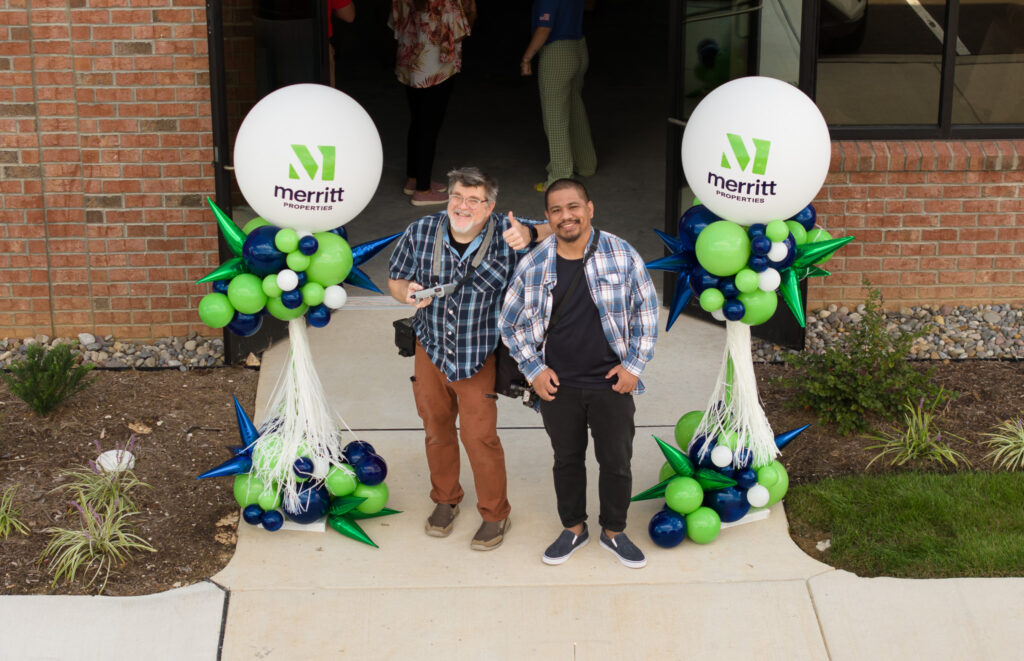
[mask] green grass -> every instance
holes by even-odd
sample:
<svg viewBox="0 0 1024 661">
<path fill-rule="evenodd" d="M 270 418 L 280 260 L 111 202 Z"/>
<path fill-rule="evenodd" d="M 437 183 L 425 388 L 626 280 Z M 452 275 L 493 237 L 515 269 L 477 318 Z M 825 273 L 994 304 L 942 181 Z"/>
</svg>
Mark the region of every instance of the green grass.
<svg viewBox="0 0 1024 661">
<path fill-rule="evenodd" d="M 979 577 L 1024 576 L 1024 474 L 965 472 L 952 474 L 912 473 L 827 479 L 817 483 L 791 486 L 786 499 L 786 510 L 793 533 L 800 536 L 813 535 L 830 540 L 832 546 L 822 559 L 830 565 L 864 576 L 886 576 L 912 578 Z"/>
</svg>

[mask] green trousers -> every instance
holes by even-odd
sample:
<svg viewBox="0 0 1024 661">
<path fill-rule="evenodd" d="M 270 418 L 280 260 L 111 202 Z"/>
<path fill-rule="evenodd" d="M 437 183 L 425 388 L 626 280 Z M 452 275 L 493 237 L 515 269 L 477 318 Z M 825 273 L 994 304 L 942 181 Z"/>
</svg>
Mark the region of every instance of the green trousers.
<svg viewBox="0 0 1024 661">
<path fill-rule="evenodd" d="M 560 40 L 546 44 L 540 51 L 537 75 L 544 127 L 549 147 L 548 184 L 560 178 L 571 177 L 574 173 L 584 176 L 592 176 L 596 170 L 597 160 L 588 119 L 582 98 L 583 79 L 589 65 L 589 58 L 585 39 L 575 40 Z"/>
</svg>

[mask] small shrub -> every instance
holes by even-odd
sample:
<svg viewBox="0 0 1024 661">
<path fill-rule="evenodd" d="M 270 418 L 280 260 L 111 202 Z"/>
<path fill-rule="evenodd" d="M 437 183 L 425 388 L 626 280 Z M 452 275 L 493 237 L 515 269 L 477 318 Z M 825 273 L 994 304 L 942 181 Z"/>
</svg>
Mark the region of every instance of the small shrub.
<svg viewBox="0 0 1024 661">
<path fill-rule="evenodd" d="M 27 347 L 26 358 L 10 363 L 9 374 L 0 371 L 0 377 L 6 382 L 13 394 L 21 399 L 40 415 L 46 415 L 59 405 L 62 401 L 88 386 L 93 380 L 84 378 L 94 366 L 90 364 L 82 364 L 79 354 L 65 344 L 58 344 L 49 350 L 38 344 L 33 344 Z"/>
<path fill-rule="evenodd" d="M 26 535 L 29 533 L 29 528 L 22 522 L 20 510 L 14 506 L 14 496 L 18 487 L 15 485 L 7 488 L 0 497 L 0 540 L 8 538 L 12 532 L 16 532 Z"/>
<path fill-rule="evenodd" d="M 73 582 L 80 571 L 84 572 L 87 578 L 86 587 L 92 586 L 102 573 L 103 579 L 97 593 L 102 593 L 113 567 L 122 565 L 132 558 L 133 553 L 142 551 L 155 552 L 154 548 L 136 533 L 128 518 L 137 514 L 128 510 L 115 501 L 97 510 L 83 500 L 71 503 L 80 515 L 82 528 L 68 528 L 52 527 L 45 530 L 52 537 L 38 559 L 39 564 L 48 563 L 48 570 L 53 576 L 52 587 L 62 580 Z"/>
<path fill-rule="evenodd" d="M 995 432 L 982 434 L 989 438 L 983 443 L 992 449 L 985 455 L 985 459 L 990 459 L 996 467 L 1012 470 L 1024 469 L 1024 419 L 1019 417 L 1014 420 L 1007 420 L 997 426 Z"/>
<path fill-rule="evenodd" d="M 71 480 L 56 487 L 54 491 L 70 491 L 75 499 L 96 509 L 101 509 L 112 503 L 119 502 L 121 508 L 134 513 L 138 511 L 131 492 L 139 488 L 151 488 L 149 485 L 139 480 L 132 470 L 127 469 L 107 471 L 102 470 L 91 460 L 88 465 L 61 471 L 62 476 Z M 124 449 L 116 448 L 122 452 L 131 452 L 134 447 L 135 439 L 133 435 Z M 102 454 L 102 449 L 97 440 L 95 446 Z"/>
<path fill-rule="evenodd" d="M 861 322 L 820 354 L 805 353 L 785 355 L 784 360 L 796 370 L 796 376 L 782 377 L 782 383 L 794 391 L 793 405 L 804 407 L 814 412 L 821 422 L 835 422 L 841 434 L 869 431 L 874 416 L 891 421 L 896 419 L 905 399 L 936 398 L 941 391 L 945 399 L 956 395 L 952 392 L 941 390 L 932 380 L 933 368 L 921 373 L 907 361 L 913 342 L 921 333 L 891 335 L 886 331 L 881 292 L 865 281 L 868 293 Z"/>
<path fill-rule="evenodd" d="M 941 390 L 927 407 L 922 397 L 916 405 L 909 399 L 904 406 L 904 424 L 902 428 L 891 428 L 882 433 L 868 436 L 872 440 L 879 441 L 876 445 L 869 446 L 868 450 L 879 450 L 878 454 L 868 463 L 868 467 L 877 460 L 886 457 L 891 457 L 890 465 L 902 465 L 913 459 L 921 459 L 935 461 L 942 465 L 948 462 L 954 467 L 960 462 L 971 465 L 965 455 L 949 447 L 942 437 L 942 432 L 936 429 L 935 420 L 937 416 L 935 409 L 943 398 L 945 390 Z M 949 434 L 954 438 L 962 441 L 965 439 Z"/>
</svg>

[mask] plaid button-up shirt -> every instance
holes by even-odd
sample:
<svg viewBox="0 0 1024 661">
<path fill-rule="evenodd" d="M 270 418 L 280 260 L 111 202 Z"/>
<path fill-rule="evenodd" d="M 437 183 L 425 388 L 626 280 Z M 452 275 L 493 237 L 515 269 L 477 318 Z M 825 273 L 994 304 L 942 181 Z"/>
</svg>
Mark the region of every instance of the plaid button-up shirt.
<svg viewBox="0 0 1024 661">
<path fill-rule="evenodd" d="M 508 218 L 492 213 L 487 223 L 497 223 L 483 260 L 458 291 L 452 295 L 436 298 L 427 307 L 417 310 L 413 322 L 414 331 L 432 363 L 451 381 L 461 380 L 476 374 L 499 341 L 497 320 L 506 287 L 517 263 L 526 250 L 516 253 L 501 236 L 510 226 Z M 434 278 L 432 264 L 436 236 L 439 224 L 447 220 L 447 212 L 422 217 L 413 222 L 398 241 L 389 263 L 389 278 L 415 281 L 425 287 L 461 281 L 466 274 L 471 262 L 487 231 L 486 224 L 462 256 L 451 246 L 447 230 L 444 234 L 439 278 Z M 523 224 L 537 224 L 542 221 L 518 218 Z"/>
<path fill-rule="evenodd" d="M 592 257 L 586 261 L 584 272 L 588 288 L 598 310 L 605 337 L 626 370 L 638 377 L 652 356 L 657 335 L 658 305 L 657 293 L 642 259 L 632 246 L 615 235 L 602 231 L 598 239 L 598 246 Z M 556 258 L 557 238 L 551 235 L 522 260 L 511 279 L 498 323 L 500 335 L 525 376 L 532 382 L 545 368 L 544 341 L 553 306 L 553 291 L 557 279 Z M 636 395 L 644 392 L 644 385 L 638 381 Z M 586 248 L 593 240 L 593 232 Z"/>
</svg>

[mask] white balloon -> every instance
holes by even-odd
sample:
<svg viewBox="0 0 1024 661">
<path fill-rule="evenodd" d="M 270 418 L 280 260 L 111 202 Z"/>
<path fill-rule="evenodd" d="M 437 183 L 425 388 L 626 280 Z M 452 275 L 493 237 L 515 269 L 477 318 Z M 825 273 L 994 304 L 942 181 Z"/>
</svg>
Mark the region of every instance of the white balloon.
<svg viewBox="0 0 1024 661">
<path fill-rule="evenodd" d="M 732 463 L 733 453 L 729 448 L 723 445 L 718 445 L 711 451 L 711 460 L 714 465 L 721 468 L 729 465 Z"/>
<path fill-rule="evenodd" d="M 789 247 L 783 242 L 773 242 L 771 247 L 766 257 L 771 261 L 776 262 L 780 262 L 788 256 L 789 252 Z"/>
<path fill-rule="evenodd" d="M 347 292 L 341 285 L 332 285 L 325 288 L 324 293 L 324 298 L 323 303 L 329 308 L 334 309 L 338 309 L 344 306 L 347 301 Z"/>
<path fill-rule="evenodd" d="M 813 101 L 792 84 L 766 77 L 744 77 L 721 85 L 705 97 L 697 106 L 687 122 L 682 142 L 682 162 L 687 182 L 702 204 L 720 217 L 745 225 L 792 217 L 814 199 L 825 180 L 831 157 L 831 146 L 827 124 Z"/>
<path fill-rule="evenodd" d="M 235 141 L 234 162 L 236 180 L 244 197 L 257 214 L 278 227 L 315 232 L 328 230 L 343 225 L 361 212 L 372 198 L 380 179 L 383 161 L 381 141 L 372 119 L 356 101 L 338 90 L 318 84 L 297 84 L 276 90 L 263 98 L 253 107 L 242 122 Z"/>
<path fill-rule="evenodd" d="M 758 273 L 759 289 L 763 291 L 775 291 L 781 283 L 781 277 L 779 272 L 773 268 L 768 268 Z"/>
<path fill-rule="evenodd" d="M 715 310 L 710 313 L 713 318 L 719 321 L 727 321 L 727 320 L 721 307 Z"/>
<path fill-rule="evenodd" d="M 295 271 L 288 269 L 283 269 L 278 274 L 276 278 L 277 286 L 283 291 L 293 291 L 298 285 L 298 277 Z"/>
<path fill-rule="evenodd" d="M 770 494 L 767 488 L 760 484 L 756 484 L 747 490 L 746 494 L 748 503 L 753 507 L 764 507 L 769 502 Z"/>
</svg>

